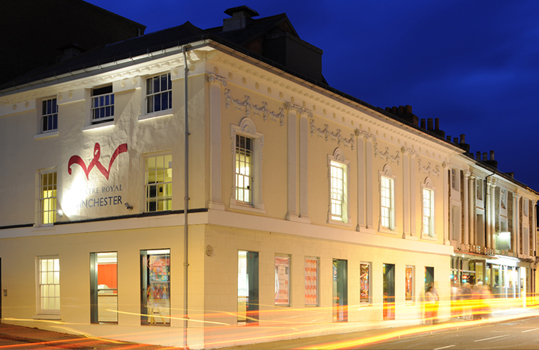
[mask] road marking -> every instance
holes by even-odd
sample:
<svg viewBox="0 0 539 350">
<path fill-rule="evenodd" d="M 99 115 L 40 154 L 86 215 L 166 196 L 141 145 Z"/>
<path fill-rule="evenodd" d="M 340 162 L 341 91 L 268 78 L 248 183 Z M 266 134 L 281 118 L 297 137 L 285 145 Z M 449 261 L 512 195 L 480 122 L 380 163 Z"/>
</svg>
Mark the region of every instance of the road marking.
<svg viewBox="0 0 539 350">
<path fill-rule="evenodd" d="M 479 342 L 493 339 L 505 337 L 511 336 L 508 334 L 505 335 L 502 335 L 494 337 L 487 338 L 478 340 L 473 341 L 475 342 Z"/>
<path fill-rule="evenodd" d="M 539 328 L 535 328 L 537 329 L 532 329 L 524 331 L 522 331 L 522 333 L 531 332 L 532 331 L 539 330 Z"/>
<path fill-rule="evenodd" d="M 454 345 L 450 345 L 448 346 L 442 347 L 434 349 L 432 350 L 439 350 L 448 348 L 456 346 Z"/>
</svg>

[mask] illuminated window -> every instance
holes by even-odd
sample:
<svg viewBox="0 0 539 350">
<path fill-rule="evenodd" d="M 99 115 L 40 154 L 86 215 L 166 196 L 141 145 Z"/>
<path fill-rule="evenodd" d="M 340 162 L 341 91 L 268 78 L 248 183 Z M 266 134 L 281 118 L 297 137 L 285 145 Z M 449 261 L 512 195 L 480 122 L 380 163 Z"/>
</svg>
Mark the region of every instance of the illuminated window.
<svg viewBox="0 0 539 350">
<path fill-rule="evenodd" d="M 236 135 L 236 165 L 235 169 L 236 183 L 236 200 L 250 204 L 252 203 L 253 175 L 253 141 L 251 138 L 240 135 Z"/>
<path fill-rule="evenodd" d="M 413 277 L 414 273 L 414 267 L 412 266 L 406 266 L 405 273 L 405 300 L 408 301 L 413 301 L 414 287 L 414 281 Z"/>
<path fill-rule="evenodd" d="M 371 273 L 370 269 L 371 263 L 360 263 L 360 303 L 367 303 L 367 304 L 371 302 L 371 292 L 370 294 L 371 286 L 371 278 L 370 280 Z"/>
<path fill-rule="evenodd" d="M 348 211 L 348 185 L 347 181 L 348 177 L 348 171 L 349 161 L 345 160 L 344 153 L 340 148 L 335 148 L 333 155 L 328 155 L 329 177 L 329 214 L 328 221 L 338 223 L 348 223 L 349 214 Z"/>
<path fill-rule="evenodd" d="M 146 157 L 145 162 L 145 192 L 146 204 L 145 211 L 150 212 L 172 210 L 172 155 L 168 154 L 164 155 Z"/>
<path fill-rule="evenodd" d="M 507 209 L 507 190 L 503 189 L 501 189 L 500 196 L 500 205 L 501 209 Z"/>
<path fill-rule="evenodd" d="M 54 172 L 46 172 L 40 173 L 39 194 L 40 192 L 40 206 L 39 213 L 41 224 L 54 224 L 56 221 L 56 215 L 57 203 L 56 199 L 57 193 L 57 174 L 54 170 Z"/>
<path fill-rule="evenodd" d="M 103 87 L 92 89 L 91 106 L 91 113 L 92 123 L 96 124 L 115 119 L 114 118 L 114 94 L 112 91 L 112 85 L 108 85 Z"/>
<path fill-rule="evenodd" d="M 151 113 L 166 110 L 172 108 L 172 86 L 171 77 L 170 73 L 164 74 L 152 77 L 146 79 L 146 113 Z"/>
<path fill-rule="evenodd" d="M 423 234 L 427 236 L 434 237 L 434 191 L 426 188 L 424 188 L 423 191 Z"/>
<path fill-rule="evenodd" d="M 42 257 L 38 258 L 38 304 L 38 313 L 42 314 L 59 313 L 60 307 L 60 273 L 59 258 L 55 256 L 51 257 Z"/>
<path fill-rule="evenodd" d="M 319 262 L 319 258 L 315 257 L 305 257 L 305 291 L 304 300 L 306 306 L 318 306 L 318 280 Z"/>
<path fill-rule="evenodd" d="M 170 249 L 162 249 L 158 250 L 140 250 L 141 260 L 141 324 L 146 325 L 153 325 L 170 326 L 171 316 L 171 294 L 170 253 Z"/>
<path fill-rule="evenodd" d="M 275 257 L 274 261 L 275 277 L 275 305 L 288 306 L 290 305 L 290 255 L 279 255 Z"/>
<path fill-rule="evenodd" d="M 331 169 L 330 175 L 331 183 L 331 219 L 345 222 L 346 202 L 347 181 L 346 180 L 346 165 L 331 161 L 330 169 Z"/>
<path fill-rule="evenodd" d="M 230 198 L 230 208 L 255 212 L 258 213 L 265 213 L 264 205 L 262 199 L 262 158 L 264 139 L 263 135 L 257 132 L 255 122 L 249 118 L 244 117 L 238 126 L 231 124 L 231 149 L 235 151 L 232 154 L 232 169 L 233 189 Z"/>
<path fill-rule="evenodd" d="M 56 97 L 51 99 L 44 100 L 42 101 L 41 118 L 41 132 L 48 132 L 57 130 L 58 126 L 58 110 L 57 101 Z"/>
<path fill-rule="evenodd" d="M 388 229 L 393 230 L 394 228 L 394 180 L 386 176 L 382 176 L 381 179 L 381 226 Z"/>
</svg>

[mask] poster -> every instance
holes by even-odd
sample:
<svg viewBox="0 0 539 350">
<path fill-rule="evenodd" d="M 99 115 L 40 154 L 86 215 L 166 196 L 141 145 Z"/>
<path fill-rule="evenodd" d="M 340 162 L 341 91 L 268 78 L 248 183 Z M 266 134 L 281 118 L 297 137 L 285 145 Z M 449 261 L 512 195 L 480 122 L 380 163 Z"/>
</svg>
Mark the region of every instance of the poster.
<svg viewBox="0 0 539 350">
<path fill-rule="evenodd" d="M 289 305 L 289 297 L 290 257 L 275 257 L 275 305 Z"/>
<path fill-rule="evenodd" d="M 318 258 L 305 258 L 305 305 L 318 305 L 317 290 L 318 263 Z"/>
<path fill-rule="evenodd" d="M 412 300 L 413 292 L 413 267 L 406 267 L 405 274 L 405 300 L 409 300 L 410 301 Z"/>
<path fill-rule="evenodd" d="M 368 264 L 360 264 L 360 302 L 365 303 L 369 303 L 370 301 L 370 265 Z"/>
</svg>

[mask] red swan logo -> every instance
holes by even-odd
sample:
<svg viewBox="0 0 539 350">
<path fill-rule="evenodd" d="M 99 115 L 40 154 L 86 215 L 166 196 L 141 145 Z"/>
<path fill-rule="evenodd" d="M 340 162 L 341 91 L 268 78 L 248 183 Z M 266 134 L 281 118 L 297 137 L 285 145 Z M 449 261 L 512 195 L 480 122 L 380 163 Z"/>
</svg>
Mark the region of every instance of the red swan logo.
<svg viewBox="0 0 539 350">
<path fill-rule="evenodd" d="M 119 145 L 113 154 L 110 160 L 108 170 L 101 164 L 99 160 L 100 156 L 100 144 L 96 143 L 94 147 L 94 157 L 87 167 L 85 163 L 82 158 L 77 155 L 73 155 L 69 160 L 68 165 L 68 174 L 71 175 L 72 171 L 71 166 L 74 164 L 78 164 L 83 170 L 88 180 L 89 180 L 89 174 L 94 166 L 104 175 L 107 180 L 109 179 L 110 170 L 117 156 L 122 153 L 127 152 L 128 148 L 127 143 Z"/>
</svg>

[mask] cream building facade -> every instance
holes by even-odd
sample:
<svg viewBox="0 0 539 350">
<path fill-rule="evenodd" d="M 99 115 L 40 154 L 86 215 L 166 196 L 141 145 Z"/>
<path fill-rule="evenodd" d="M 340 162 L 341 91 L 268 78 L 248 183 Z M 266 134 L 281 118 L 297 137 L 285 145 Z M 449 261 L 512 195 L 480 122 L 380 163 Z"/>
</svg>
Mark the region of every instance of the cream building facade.
<svg viewBox="0 0 539 350">
<path fill-rule="evenodd" d="M 441 299 L 439 318 L 450 319 L 451 276 L 469 276 L 473 261 L 475 278 L 507 275 L 504 293 L 515 290 L 532 292 L 534 215 L 538 193 L 466 155 L 460 146 L 354 98 L 239 50 L 216 34 L 201 31 L 195 41 L 190 35 L 182 43 L 121 60 L 76 70 L 42 79 L 0 91 L 1 175 L 4 180 L 0 234 L 1 314 L 3 322 L 130 341 L 197 348 L 213 348 L 263 341 L 422 323 L 422 298 L 427 284 L 434 281 Z M 286 17 L 270 17 L 290 37 L 295 32 Z M 510 231 L 511 248 L 492 252 L 505 233 Z M 475 198 L 479 179 L 484 179 L 484 201 Z M 258 23 L 250 9 L 240 8 L 249 23 Z M 186 111 L 188 118 L 188 168 L 185 153 Z M 498 253 L 511 261 L 502 265 L 493 260 Z M 487 219 L 486 232 L 480 231 L 480 214 Z M 187 23 L 173 30 L 200 30 Z M 186 179 L 189 187 L 187 215 L 185 209 Z M 455 176 L 460 180 L 458 191 L 451 183 Z M 153 32 L 135 40 L 155 39 Z"/>
</svg>

